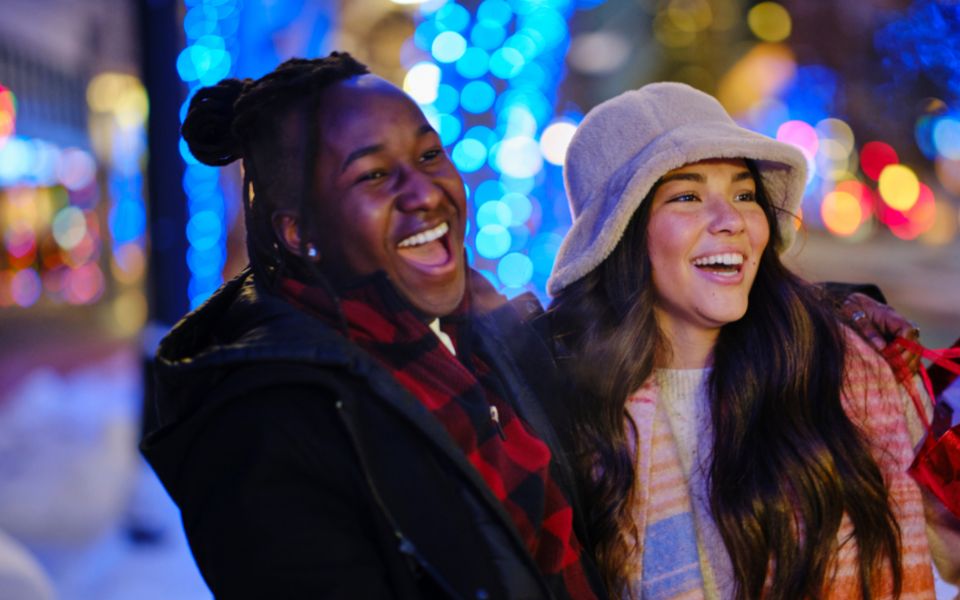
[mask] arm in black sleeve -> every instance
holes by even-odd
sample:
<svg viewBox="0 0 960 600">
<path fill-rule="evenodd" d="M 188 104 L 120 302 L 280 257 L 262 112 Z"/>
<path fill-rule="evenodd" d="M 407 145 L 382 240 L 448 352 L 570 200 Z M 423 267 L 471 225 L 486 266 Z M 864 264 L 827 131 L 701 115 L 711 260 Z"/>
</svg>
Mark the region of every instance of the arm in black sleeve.
<svg viewBox="0 0 960 600">
<path fill-rule="evenodd" d="M 377 514 L 371 508 L 358 464 L 337 417 L 332 401 L 318 397 L 317 389 L 291 387 L 233 400 L 209 420 L 185 459 L 178 486 L 183 519 L 189 543 L 205 580 L 218 598 L 392 598 L 383 553 L 383 530 L 376 525 Z"/>
</svg>

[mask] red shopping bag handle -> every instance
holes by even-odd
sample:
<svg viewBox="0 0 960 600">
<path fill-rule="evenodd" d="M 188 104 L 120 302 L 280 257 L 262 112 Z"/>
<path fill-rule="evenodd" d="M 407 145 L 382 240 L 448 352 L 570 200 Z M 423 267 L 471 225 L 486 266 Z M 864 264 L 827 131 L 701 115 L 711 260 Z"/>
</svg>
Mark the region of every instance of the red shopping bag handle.
<svg viewBox="0 0 960 600">
<path fill-rule="evenodd" d="M 934 393 L 937 395 L 941 394 L 960 374 L 937 364 L 932 364 L 928 370 L 929 375 L 933 386 Z M 960 339 L 957 339 L 951 346 L 951 348 L 960 348 Z"/>
<path fill-rule="evenodd" d="M 895 362 L 903 360 L 897 349 L 905 349 L 931 361 L 936 366 L 956 375 L 960 375 L 960 363 L 954 362 L 950 358 L 960 358 L 960 347 L 941 349 L 929 349 L 914 341 L 897 336 L 884 352 L 888 359 Z M 906 386 L 917 411 L 928 432 L 931 428 L 931 423 L 927 418 L 922 399 L 914 386 Z M 941 390 L 935 390 L 928 371 L 921 365 L 918 369 L 931 402 L 935 402 L 936 392 Z"/>
</svg>

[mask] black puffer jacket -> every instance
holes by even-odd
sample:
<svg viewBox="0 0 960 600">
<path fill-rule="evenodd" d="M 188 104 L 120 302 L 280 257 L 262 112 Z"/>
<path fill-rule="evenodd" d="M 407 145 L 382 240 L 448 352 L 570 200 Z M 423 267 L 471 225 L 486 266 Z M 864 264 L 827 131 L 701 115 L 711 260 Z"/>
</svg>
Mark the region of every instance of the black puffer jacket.
<svg viewBox="0 0 960 600">
<path fill-rule="evenodd" d="M 180 322 L 161 344 L 156 365 L 159 428 L 144 439 L 142 450 L 180 509 L 190 545 L 203 576 L 218 598 L 552 598 L 504 509 L 437 420 L 370 357 L 330 327 L 256 286 L 247 272 L 218 290 L 209 302 Z M 560 393 L 548 349 L 523 322 L 514 302 L 476 320 L 476 350 L 501 376 L 517 411 L 549 444 L 558 462 L 560 479 L 574 505 L 573 480 L 549 420 L 564 418 L 556 402 L 544 407 L 536 396 L 555 401 Z M 536 373 L 536 392 L 520 373 Z M 537 301 L 526 298 L 520 305 L 535 311 Z"/>
</svg>

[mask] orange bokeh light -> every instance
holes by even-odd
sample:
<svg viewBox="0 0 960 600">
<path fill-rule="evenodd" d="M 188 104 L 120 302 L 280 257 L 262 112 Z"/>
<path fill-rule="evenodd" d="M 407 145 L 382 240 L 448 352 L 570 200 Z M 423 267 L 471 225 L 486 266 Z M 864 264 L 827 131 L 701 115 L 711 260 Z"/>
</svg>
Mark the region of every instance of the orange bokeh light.
<svg viewBox="0 0 960 600">
<path fill-rule="evenodd" d="M 832 191 L 825 196 L 821 204 L 821 216 L 826 227 L 833 234 L 846 237 L 854 234 L 862 222 L 862 211 L 860 199 L 849 193 L 844 191 Z"/>
</svg>

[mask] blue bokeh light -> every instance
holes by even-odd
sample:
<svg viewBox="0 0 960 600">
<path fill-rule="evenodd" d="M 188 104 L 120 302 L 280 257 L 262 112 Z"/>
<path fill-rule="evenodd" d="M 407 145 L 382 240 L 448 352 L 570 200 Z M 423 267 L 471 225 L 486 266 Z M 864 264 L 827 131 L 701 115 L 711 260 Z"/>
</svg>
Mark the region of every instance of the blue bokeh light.
<svg viewBox="0 0 960 600">
<path fill-rule="evenodd" d="M 461 32 L 465 30 L 470 22 L 470 15 L 466 8 L 456 3 L 448 3 L 435 12 L 433 17 L 438 31 L 446 31 Z"/>
<path fill-rule="evenodd" d="M 109 224 L 112 234 L 114 244 L 120 244 L 136 240 L 146 232 L 146 213 L 141 199 L 127 196 L 119 198 L 110 211 L 109 218 Z"/>
<path fill-rule="evenodd" d="M 186 232 L 190 245 L 199 250 L 206 250 L 217 245 L 222 234 L 220 217 L 212 211 L 205 210 L 194 214 L 188 221 Z"/>
<path fill-rule="evenodd" d="M 192 246 L 187 250 L 187 263 L 191 271 L 201 278 L 207 278 L 218 275 L 222 271 L 225 261 L 225 253 L 223 248 L 218 244 L 202 250 Z"/>
<path fill-rule="evenodd" d="M 509 79 L 518 74 L 522 69 L 526 62 L 522 54 L 514 48 L 503 47 L 493 53 L 490 60 L 490 71 L 496 76 L 502 79 Z"/>
<path fill-rule="evenodd" d="M 437 97 L 433 104 L 437 111 L 441 113 L 453 113 L 459 107 L 459 92 L 453 86 L 446 84 L 439 84 L 437 91 Z"/>
<path fill-rule="evenodd" d="M 470 39 L 473 44 L 478 47 L 487 50 L 492 50 L 500 46 L 503 42 L 506 36 L 506 32 L 502 25 L 495 22 L 487 20 L 476 23 L 470 33 Z"/>
<path fill-rule="evenodd" d="M 512 192 L 503 196 L 502 201 L 510 208 L 513 219 L 509 225 L 516 226 L 523 224 L 530 218 L 532 211 L 532 205 L 528 197 L 522 193 Z"/>
<path fill-rule="evenodd" d="M 463 55 L 456 63 L 456 68 L 458 73 L 465 78 L 470 79 L 474 79 L 481 77 L 487 73 L 489 66 L 489 55 L 482 48 L 473 47 L 466 50 Z"/>
<path fill-rule="evenodd" d="M 471 173 L 478 170 L 485 164 L 487 156 L 487 149 L 483 144 L 474 139 L 463 139 L 457 143 L 453 150 L 452 159 L 459 170 L 465 173 Z"/>
<path fill-rule="evenodd" d="M 489 179 L 478 184 L 474 197 L 474 206 L 480 206 L 487 202 L 501 199 L 506 191 L 501 182 L 495 179 Z"/>
<path fill-rule="evenodd" d="M 488 21 L 501 26 L 505 26 L 513 19 L 513 12 L 510 5 L 506 2 L 502 0 L 485 0 L 477 7 L 477 20 L 480 22 Z"/>
<path fill-rule="evenodd" d="M 534 59 L 540 50 L 540 46 L 534 37 L 526 33 L 519 33 L 510 37 L 504 42 L 503 47 L 516 50 L 525 61 L 529 61 Z"/>
<path fill-rule="evenodd" d="M 414 32 L 414 42 L 417 47 L 423 50 L 430 49 L 439 31 L 433 20 L 426 20 L 419 25 L 418 25 Z"/>
<path fill-rule="evenodd" d="M 934 145 L 940 155 L 950 160 L 960 160 L 960 119 L 949 117 L 940 117 L 933 127 L 932 136 Z"/>
<path fill-rule="evenodd" d="M 461 96 L 461 104 L 466 111 L 473 113 L 481 113 L 487 111 L 493 104 L 496 97 L 494 88 L 488 83 L 484 81 L 473 81 L 464 86 Z"/>
<path fill-rule="evenodd" d="M 497 272 L 498 277 L 506 287 L 511 287 L 515 288 L 522 287 L 529 283 L 533 275 L 533 265 L 531 259 L 525 255 L 517 252 L 513 252 L 503 257 L 498 263 Z"/>
<path fill-rule="evenodd" d="M 495 224 L 491 224 L 479 229 L 476 238 L 476 246 L 478 254 L 489 259 L 495 259 L 501 257 L 510 249 L 511 237 L 507 229 L 501 225 Z"/>
<path fill-rule="evenodd" d="M 463 56 L 467 48 L 467 43 L 463 36 L 456 32 L 452 31 L 446 31 L 437 35 L 431 46 L 431 52 L 433 56 L 438 62 L 445 63 L 451 63 L 456 61 Z"/>
<path fill-rule="evenodd" d="M 455 0 L 431 0 L 418 13 L 432 27 L 418 26 L 414 39 L 419 47 L 431 50 L 441 73 L 441 81 L 453 89 L 423 107 L 429 121 L 438 128 L 442 114 L 456 115 L 462 128 L 450 151 L 451 160 L 475 186 L 467 228 L 476 226 L 467 243 L 471 264 L 509 295 L 518 293 L 526 286 L 541 294 L 561 238 L 559 234 L 570 222 L 562 202 L 564 196 L 560 168 L 545 165 L 538 141 L 546 127 L 561 115 L 555 114 L 558 88 L 565 74 L 565 56 L 570 40 L 567 20 L 579 4 L 574 0 L 484 0 L 478 4 Z M 579 108 L 568 103 L 564 111 L 579 115 L 571 121 L 580 122 Z M 595 6 L 603 0 L 588 0 L 584 6 Z M 551 198 L 543 206 L 536 198 Z M 451 108 L 454 98 L 459 99 L 459 106 Z"/>
<path fill-rule="evenodd" d="M 541 7 L 522 18 L 522 27 L 521 32 L 528 35 L 538 43 L 539 49 L 550 49 L 562 43 L 568 36 L 567 22 L 560 13 L 553 9 L 545 7 Z M 535 39 L 538 34 L 540 40 Z"/>
<path fill-rule="evenodd" d="M 501 201 L 493 200 L 486 203 L 479 207 L 476 214 L 476 222 L 478 227 L 482 228 L 488 225 L 499 225 L 503 227 L 509 227 L 513 219 L 512 213 L 508 205 Z"/>
<path fill-rule="evenodd" d="M 440 114 L 438 117 L 437 127 L 438 133 L 441 139 L 441 143 L 445 146 L 452 144 L 459 138 L 462 127 L 460 120 L 453 115 L 445 114 Z"/>
<path fill-rule="evenodd" d="M 530 231 L 526 225 L 520 225 L 507 228 L 511 235 L 511 243 L 510 252 L 520 252 L 526 250 L 530 239 Z"/>
</svg>

